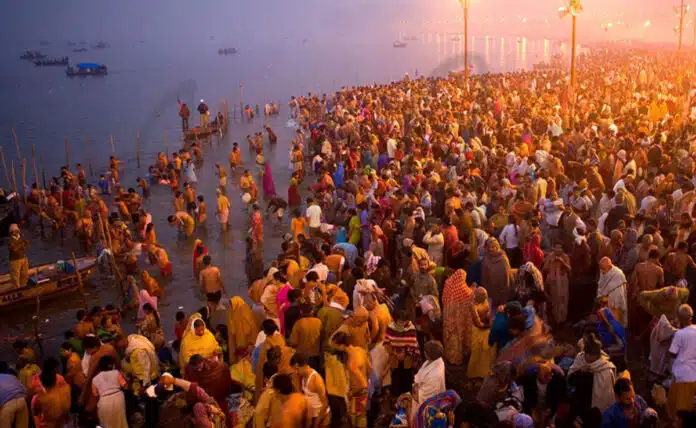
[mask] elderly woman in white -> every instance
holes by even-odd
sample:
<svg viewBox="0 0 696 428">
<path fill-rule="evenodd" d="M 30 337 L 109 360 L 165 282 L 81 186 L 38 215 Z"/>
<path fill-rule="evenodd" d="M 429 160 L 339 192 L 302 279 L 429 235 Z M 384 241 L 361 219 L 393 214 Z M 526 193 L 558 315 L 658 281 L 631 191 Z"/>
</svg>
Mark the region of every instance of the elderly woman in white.
<svg viewBox="0 0 696 428">
<path fill-rule="evenodd" d="M 446 391 L 445 380 L 445 364 L 442 357 L 443 353 L 443 345 L 438 341 L 433 340 L 424 343 L 424 355 L 426 359 L 415 376 L 412 391 L 413 403 L 412 401 L 410 419 L 412 423 L 411 426 L 415 426 L 415 420 L 418 410 L 424 401 L 438 394 Z"/>
</svg>

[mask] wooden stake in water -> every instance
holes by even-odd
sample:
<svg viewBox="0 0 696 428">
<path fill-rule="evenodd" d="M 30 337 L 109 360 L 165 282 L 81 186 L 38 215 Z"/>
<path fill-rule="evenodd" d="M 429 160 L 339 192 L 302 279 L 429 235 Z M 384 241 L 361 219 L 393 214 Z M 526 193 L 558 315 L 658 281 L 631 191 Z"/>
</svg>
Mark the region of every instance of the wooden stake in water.
<svg viewBox="0 0 696 428">
<path fill-rule="evenodd" d="M 243 84 L 241 81 L 239 85 L 240 91 L 240 119 L 242 119 L 243 121 L 244 111 Z"/>
<path fill-rule="evenodd" d="M 139 130 L 137 130 L 136 137 L 136 158 L 138 170 L 140 167 L 140 139 Z"/>
<path fill-rule="evenodd" d="M 110 134 L 110 143 L 112 152 L 112 156 L 113 154 L 115 157 L 116 152 L 115 149 L 115 145 L 113 135 Z"/>
<path fill-rule="evenodd" d="M 19 146 L 19 140 L 14 128 L 12 128 L 12 130 L 13 140 L 16 148 L 17 154 L 18 159 L 21 160 L 21 154 Z"/>
<path fill-rule="evenodd" d="M 12 180 L 12 188 L 15 193 L 17 193 L 17 188 L 15 171 L 14 164 L 14 160 L 11 160 L 11 164 Z"/>
<path fill-rule="evenodd" d="M 32 144 L 32 156 L 34 175 L 36 187 L 40 188 L 38 173 L 36 162 L 35 149 L 35 145 Z M 43 210 L 41 200 L 41 196 L 39 195 L 38 205 L 39 209 L 39 221 L 40 225 L 41 237 L 43 240 L 44 236 L 43 214 Z"/>
<path fill-rule="evenodd" d="M 5 177 L 6 183 L 8 190 L 12 189 L 11 188 L 11 182 L 9 176 L 9 174 L 6 163 L 3 150 L 2 151 L 2 146 L 0 146 L 0 155 L 2 162 Z"/>
<path fill-rule="evenodd" d="M 42 177 L 42 186 L 45 190 L 46 188 L 46 181 L 45 170 L 43 160 L 43 156 L 41 153 L 40 158 L 40 162 Z"/>
<path fill-rule="evenodd" d="M 25 157 L 22 161 L 22 177 L 23 197 L 24 203 L 27 214 L 28 216 L 28 210 L 26 210 L 27 203 L 28 199 L 27 189 L 26 176 L 26 159 Z"/>
<path fill-rule="evenodd" d="M 168 133 L 166 128 L 165 127 L 164 134 L 165 153 L 166 154 L 167 162 L 169 162 L 169 152 L 168 137 Z"/>
<path fill-rule="evenodd" d="M 86 297 L 84 293 L 82 275 L 81 277 L 81 272 L 79 270 L 75 252 L 72 252 L 72 257 L 76 273 L 77 280 L 79 288 L 79 290 L 85 311 L 89 310 L 88 309 L 88 306 Z"/>
<path fill-rule="evenodd" d="M 69 172 L 70 170 L 70 165 L 69 146 L 69 140 L 67 136 L 66 135 L 65 142 L 65 150 L 66 162 L 66 166 L 68 169 Z"/>
<path fill-rule="evenodd" d="M 92 178 L 93 180 L 94 176 L 92 165 L 91 151 L 89 145 L 89 141 L 87 136 L 85 136 L 85 150 L 87 154 L 89 172 L 91 180 Z"/>
</svg>

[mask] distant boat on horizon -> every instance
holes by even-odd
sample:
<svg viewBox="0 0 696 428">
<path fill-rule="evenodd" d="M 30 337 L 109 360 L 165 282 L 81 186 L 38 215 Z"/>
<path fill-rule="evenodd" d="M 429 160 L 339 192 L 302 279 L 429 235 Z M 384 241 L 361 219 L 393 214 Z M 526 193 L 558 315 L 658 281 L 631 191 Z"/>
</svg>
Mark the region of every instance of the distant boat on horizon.
<svg viewBox="0 0 696 428">
<path fill-rule="evenodd" d="M 408 44 L 406 42 L 402 41 L 394 41 L 393 43 L 393 47 L 396 48 L 403 48 L 407 47 Z"/>
<path fill-rule="evenodd" d="M 75 48 L 71 51 L 78 53 L 76 52 L 84 52 L 88 51 L 88 49 L 84 47 L 80 47 L 79 48 Z"/>
<path fill-rule="evenodd" d="M 101 41 L 99 41 L 94 45 L 92 45 L 92 48 L 95 49 L 104 49 L 109 47 L 109 44 L 105 42 Z"/>
<path fill-rule="evenodd" d="M 68 66 L 66 69 L 66 75 L 70 77 L 77 76 L 102 76 L 107 74 L 107 68 L 105 65 L 96 63 L 79 63 L 74 66 Z"/>
<path fill-rule="evenodd" d="M 218 54 L 221 55 L 233 55 L 238 53 L 238 50 L 235 48 L 221 48 L 218 50 Z"/>
</svg>

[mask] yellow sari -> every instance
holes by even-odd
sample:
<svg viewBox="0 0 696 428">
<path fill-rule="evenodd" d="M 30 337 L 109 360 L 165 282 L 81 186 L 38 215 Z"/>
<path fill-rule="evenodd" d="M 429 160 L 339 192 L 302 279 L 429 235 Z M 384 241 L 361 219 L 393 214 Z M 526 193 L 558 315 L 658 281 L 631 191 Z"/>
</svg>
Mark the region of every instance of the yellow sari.
<svg viewBox="0 0 696 428">
<path fill-rule="evenodd" d="M 247 354 L 253 349 L 259 328 L 256 318 L 251 309 L 241 297 L 235 296 L 230 299 L 230 306 L 228 312 L 228 339 L 229 359 L 230 363 L 235 363 L 240 358 Z"/>
<path fill-rule="evenodd" d="M 206 328 L 202 337 L 195 334 L 193 325 L 196 320 L 202 320 L 200 314 L 196 313 L 190 317 L 183 335 L 181 342 L 179 361 L 182 372 L 185 370 L 186 365 L 192 356 L 197 354 L 205 358 L 209 358 L 221 353 L 221 348 L 217 342 L 213 334 Z"/>
</svg>

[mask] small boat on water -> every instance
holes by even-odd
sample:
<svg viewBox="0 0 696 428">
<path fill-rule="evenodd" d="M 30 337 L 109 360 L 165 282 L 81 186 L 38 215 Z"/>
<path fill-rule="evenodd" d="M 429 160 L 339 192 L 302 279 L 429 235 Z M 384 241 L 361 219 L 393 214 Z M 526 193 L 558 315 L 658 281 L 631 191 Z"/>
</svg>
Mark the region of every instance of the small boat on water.
<svg viewBox="0 0 696 428">
<path fill-rule="evenodd" d="M 104 49 L 109 47 L 109 44 L 105 42 L 101 41 L 99 41 L 94 45 L 92 45 L 92 48 L 95 49 Z"/>
<path fill-rule="evenodd" d="M 45 58 L 47 56 L 38 51 L 25 50 L 23 54 L 20 57 L 20 59 L 34 60 L 41 59 Z"/>
<path fill-rule="evenodd" d="M 407 45 L 407 43 L 402 41 L 394 41 L 393 43 L 393 47 L 396 48 L 405 48 Z"/>
<path fill-rule="evenodd" d="M 76 46 L 76 43 L 72 41 L 69 41 L 67 42 L 68 46 Z"/>
<path fill-rule="evenodd" d="M 43 46 L 47 46 L 51 44 L 51 42 L 49 41 L 40 41 L 40 45 Z"/>
<path fill-rule="evenodd" d="M 228 55 L 237 54 L 238 52 L 236 48 L 222 48 L 218 50 L 218 54 L 221 55 Z"/>
<path fill-rule="evenodd" d="M 84 47 L 79 47 L 81 48 L 75 48 L 71 51 L 78 53 L 80 52 L 84 52 L 88 51 L 88 49 Z"/>
<path fill-rule="evenodd" d="M 45 298 L 58 296 L 68 292 L 73 292 L 79 289 L 78 273 L 84 282 L 97 270 L 97 259 L 93 257 L 77 258 L 77 267 L 74 266 L 73 261 L 59 261 L 55 263 L 36 266 L 29 269 L 29 283 L 23 287 L 15 288 L 9 273 L 0 275 L 0 309 L 4 309 L 35 301 L 37 297 Z"/>
<path fill-rule="evenodd" d="M 94 63 L 79 63 L 74 66 L 68 66 L 66 69 L 66 75 L 71 77 L 74 76 L 107 75 L 107 68 L 105 65 Z"/>
<path fill-rule="evenodd" d="M 64 65 L 68 65 L 70 59 L 66 56 L 62 57 L 48 58 L 36 60 L 35 59 L 34 64 L 37 66 L 51 66 Z"/>
</svg>

